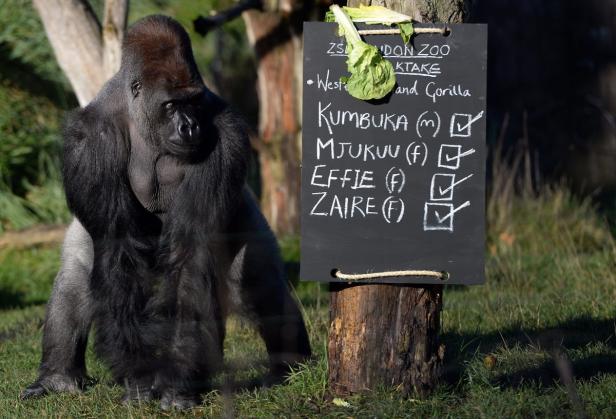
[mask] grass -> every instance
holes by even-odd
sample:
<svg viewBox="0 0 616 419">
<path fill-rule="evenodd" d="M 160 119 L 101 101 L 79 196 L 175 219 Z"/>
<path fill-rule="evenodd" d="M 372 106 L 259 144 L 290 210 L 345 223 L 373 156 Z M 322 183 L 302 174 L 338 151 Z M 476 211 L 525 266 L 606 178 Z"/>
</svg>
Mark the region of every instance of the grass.
<svg viewBox="0 0 616 419">
<path fill-rule="evenodd" d="M 616 303 L 616 247 L 608 226 L 587 201 L 579 201 L 562 186 L 542 188 L 539 192 L 517 186 L 505 177 L 494 180 L 488 209 L 487 284 L 473 287 L 449 287 L 445 290 L 441 337 L 447 349 L 442 382 L 436 393 L 427 400 L 401 399 L 395 391 L 380 388 L 371 394 L 346 398 L 347 406 L 334 404 L 326 395 L 326 372 L 325 343 L 328 321 L 326 290 L 314 284 L 300 283 L 295 289 L 302 302 L 316 356 L 314 360 L 294 371 L 284 385 L 265 388 L 255 385 L 265 372 L 266 353 L 262 343 L 245 321 L 237 318 L 229 319 L 226 349 L 228 372 L 217 379 L 217 389 L 206 395 L 203 406 L 188 412 L 164 413 L 154 404 L 126 407 L 118 403 L 122 390 L 111 383 L 109 374 L 92 353 L 88 354 L 89 372 L 98 382 L 81 395 L 54 395 L 38 400 L 23 402 L 18 400 L 19 391 L 34 379 L 40 356 L 41 322 L 44 312 L 42 303 L 48 295 L 59 260 L 59 251 L 55 247 L 0 251 L 0 375 L 0 417 L 357 417 L 443 417 L 447 418 L 554 417 L 616 417 L 613 402 L 616 397 Z M 297 268 L 297 240 L 286 239 L 283 251 L 291 271 Z"/>
</svg>

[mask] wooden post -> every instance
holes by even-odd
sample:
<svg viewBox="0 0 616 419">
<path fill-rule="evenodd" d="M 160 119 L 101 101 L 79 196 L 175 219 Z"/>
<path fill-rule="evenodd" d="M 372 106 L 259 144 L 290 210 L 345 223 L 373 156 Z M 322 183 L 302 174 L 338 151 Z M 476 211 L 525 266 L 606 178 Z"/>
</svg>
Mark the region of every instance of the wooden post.
<svg viewBox="0 0 616 419">
<path fill-rule="evenodd" d="M 427 397 L 435 388 L 445 349 L 439 342 L 440 315 L 442 304 L 442 286 L 378 285 L 360 285 L 332 284 L 330 304 L 330 329 L 328 343 L 329 377 L 328 382 L 330 393 L 341 396 L 373 389 L 378 385 L 386 385 L 400 390 L 403 395 L 415 394 L 421 397 Z M 379 0 L 371 1 L 351 0 L 348 5 L 356 7 L 360 4 L 378 4 L 408 15 L 417 21 L 461 22 L 464 14 L 464 0 Z"/>
</svg>

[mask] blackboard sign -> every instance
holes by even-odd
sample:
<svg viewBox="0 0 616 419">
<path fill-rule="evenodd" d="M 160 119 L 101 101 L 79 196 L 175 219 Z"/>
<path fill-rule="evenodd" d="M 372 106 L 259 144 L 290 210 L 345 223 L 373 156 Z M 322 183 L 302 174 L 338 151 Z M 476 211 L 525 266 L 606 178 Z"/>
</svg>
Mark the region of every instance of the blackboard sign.
<svg viewBox="0 0 616 419">
<path fill-rule="evenodd" d="M 363 37 L 366 42 L 377 46 L 394 67 L 397 81 L 393 94 L 377 102 L 362 101 L 349 96 L 339 78 L 347 74 L 344 38 L 337 36 L 337 25 L 332 23 L 304 23 L 301 261 L 300 279 L 314 281 L 347 281 L 336 277 L 334 273 L 359 274 L 412 270 L 446 272 L 442 277 L 420 275 L 371 279 L 361 282 L 378 283 L 431 283 L 476 284 L 484 282 L 485 159 L 487 26 L 478 24 L 450 25 L 448 36 L 439 33 L 418 35 L 406 46 L 399 35 L 367 35 Z"/>
</svg>

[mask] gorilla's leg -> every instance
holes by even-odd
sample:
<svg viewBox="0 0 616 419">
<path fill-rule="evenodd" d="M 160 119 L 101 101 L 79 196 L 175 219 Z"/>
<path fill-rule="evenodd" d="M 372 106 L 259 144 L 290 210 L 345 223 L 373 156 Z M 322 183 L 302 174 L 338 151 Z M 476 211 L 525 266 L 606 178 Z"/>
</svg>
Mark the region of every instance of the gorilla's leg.
<svg viewBox="0 0 616 419">
<path fill-rule="evenodd" d="M 23 391 L 21 398 L 39 397 L 49 392 L 77 392 L 84 386 L 86 378 L 85 353 L 87 339 L 92 317 L 92 306 L 89 291 L 89 278 L 93 261 L 93 246 L 90 236 L 75 217 L 67 231 L 62 252 L 62 266 L 55 280 L 51 297 L 48 303 L 43 333 L 43 352 L 38 379 Z"/>
<path fill-rule="evenodd" d="M 275 377 L 283 375 L 288 371 L 288 366 L 304 360 L 311 355 L 309 340 L 302 316 L 297 303 L 291 295 L 286 282 L 277 241 L 255 203 L 253 197 L 249 195 L 246 205 L 238 218 L 242 220 L 245 239 L 233 262 L 231 272 L 232 281 L 239 285 L 240 309 L 255 322 L 261 335 L 265 342 L 270 360 L 271 370 Z"/>
<path fill-rule="evenodd" d="M 270 254 L 269 259 L 258 250 L 246 248 L 246 268 L 251 271 L 246 273 L 242 282 L 241 297 L 245 307 L 252 313 L 250 317 L 254 320 L 265 343 L 269 356 L 271 372 L 275 378 L 281 377 L 288 372 L 289 366 L 304 360 L 311 355 L 309 340 L 302 316 L 297 304 L 290 293 L 282 272 L 278 265 Z M 254 261 L 257 255 L 260 256 L 258 262 Z"/>
<path fill-rule="evenodd" d="M 211 376 L 221 369 L 223 363 L 222 346 L 224 338 L 224 316 L 218 296 L 218 284 L 215 278 L 204 278 L 199 274 L 201 270 L 187 267 L 180 276 L 177 288 L 174 322 L 168 346 L 170 348 L 169 357 L 159 374 L 156 385 L 161 393 L 161 407 L 166 410 L 171 408 L 182 409 L 190 408 L 200 403 L 200 394 L 209 389 Z"/>
</svg>

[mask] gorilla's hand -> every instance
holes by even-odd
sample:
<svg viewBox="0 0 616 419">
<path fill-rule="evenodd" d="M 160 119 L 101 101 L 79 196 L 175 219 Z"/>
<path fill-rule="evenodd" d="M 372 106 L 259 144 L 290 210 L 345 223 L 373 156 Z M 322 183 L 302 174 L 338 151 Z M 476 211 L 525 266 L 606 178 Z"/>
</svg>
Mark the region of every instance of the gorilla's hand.
<svg viewBox="0 0 616 419">
<path fill-rule="evenodd" d="M 41 397 L 49 393 L 59 392 L 74 393 L 78 393 L 82 391 L 91 380 L 87 377 L 83 376 L 73 377 L 63 374 L 55 374 L 43 376 L 30 385 L 21 393 L 20 397 L 22 400 Z"/>
</svg>

